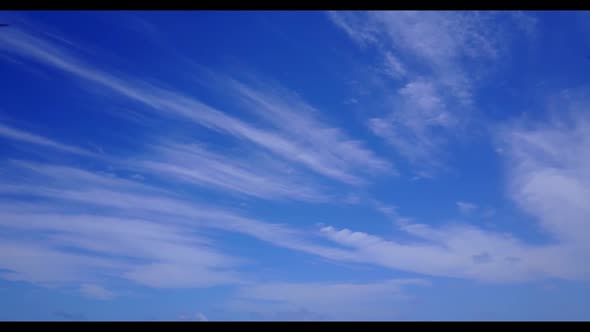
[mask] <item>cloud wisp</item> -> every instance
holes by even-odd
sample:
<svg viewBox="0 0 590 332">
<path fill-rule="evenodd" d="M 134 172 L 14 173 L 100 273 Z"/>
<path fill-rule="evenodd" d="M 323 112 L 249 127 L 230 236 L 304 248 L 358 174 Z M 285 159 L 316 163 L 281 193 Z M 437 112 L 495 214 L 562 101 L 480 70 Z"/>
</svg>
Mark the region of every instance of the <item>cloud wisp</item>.
<svg viewBox="0 0 590 332">
<path fill-rule="evenodd" d="M 506 53 L 512 33 L 530 33 L 534 26 L 529 24 L 527 29 L 520 29 L 522 21 L 529 17 L 523 13 L 511 17 L 506 23 L 515 28 L 509 32 L 495 20 L 497 14 L 476 12 L 388 11 L 350 12 L 328 12 L 328 17 L 356 43 L 362 47 L 375 49 L 382 60 L 379 66 L 384 77 L 400 86 L 395 93 L 386 92 L 390 111 L 383 115 L 371 118 L 367 123 L 370 130 L 394 148 L 404 158 L 408 160 L 419 175 L 428 177 L 445 168 L 445 160 L 448 156 L 444 149 L 473 115 L 478 87 L 486 76 L 490 66 L 502 55 Z"/>
<path fill-rule="evenodd" d="M 220 137 L 220 145 L 229 142 L 230 148 L 202 144 L 190 138 L 183 140 L 171 133 L 153 132 L 145 144 L 122 159 L 103 154 L 97 160 L 108 164 L 76 162 L 68 165 L 17 160 L 2 160 L 0 191 L 0 274 L 3 278 L 53 286 L 74 284 L 80 295 L 108 301 L 121 293 L 105 282 L 113 277 L 151 288 L 192 288 L 237 285 L 236 305 L 253 306 L 271 315 L 299 314 L 305 317 L 376 317 L 386 312 L 358 311 L 358 307 L 390 306 L 392 299 L 404 298 L 404 287 L 429 285 L 425 279 L 394 279 L 371 283 L 270 281 L 264 284 L 243 269 L 256 258 L 230 254 L 234 240 L 241 236 L 330 261 L 372 265 L 391 271 L 403 271 L 424 276 L 448 277 L 489 282 L 517 282 L 550 278 L 572 280 L 590 277 L 585 259 L 590 253 L 586 216 L 590 213 L 585 198 L 590 196 L 590 135 L 590 120 L 580 111 L 573 110 L 575 121 L 558 121 L 534 127 L 508 126 L 498 133 L 507 161 L 511 198 L 536 221 L 549 240 L 538 244 L 516 235 L 455 222 L 435 227 L 401 215 L 397 206 L 350 194 L 344 199 L 350 206 L 364 201 L 396 224 L 393 232 L 375 234 L 333 220 L 315 229 L 295 226 L 296 222 L 312 223 L 297 216 L 276 216 L 263 220 L 238 211 L 232 198 L 213 204 L 206 194 L 229 194 L 249 197 L 265 204 L 334 202 L 334 192 L 351 192 L 378 176 L 395 175 L 394 165 L 340 128 L 332 127 L 319 110 L 301 96 L 275 83 L 239 81 L 228 77 L 220 80 L 227 97 L 257 121 L 250 121 L 207 104 L 186 93 L 107 70 L 82 60 L 71 47 L 40 38 L 14 28 L 0 35 L 0 50 L 20 59 L 35 61 L 136 104 L 142 112 Z M 462 115 L 475 107 L 481 63 L 493 63 L 504 51 L 487 14 L 390 12 L 348 13 L 329 13 L 332 21 L 362 47 L 376 49 L 383 60 L 383 74 L 396 83 L 391 112 L 367 119 L 368 128 L 390 144 L 425 176 L 444 165 L 445 145 L 464 120 Z M 0 124 L 0 137 L 85 157 L 96 155 L 83 149 L 19 129 Z M 456 206 L 464 216 L 481 209 L 476 204 L 459 201 Z M 188 318 L 207 318 L 192 314 Z"/>
<path fill-rule="evenodd" d="M 62 151 L 67 153 L 71 153 L 82 156 L 97 157 L 95 153 L 86 150 L 75 146 L 68 145 L 54 141 L 48 138 L 41 136 L 25 131 L 4 125 L 0 123 L 0 137 L 4 137 L 14 141 L 18 141 L 45 147 Z"/>
<path fill-rule="evenodd" d="M 238 284 L 243 281 L 238 276 L 237 269 L 247 261 L 221 253 L 206 235 L 211 231 L 242 234 L 274 245 L 328 258 L 346 255 L 345 250 L 314 244 L 306 233 L 284 225 L 267 223 L 239 215 L 231 210 L 208 205 L 116 175 L 56 165 L 40 165 L 29 162 L 10 162 L 5 165 L 11 175 L 0 187 L 2 211 L 0 226 L 9 234 L 39 234 L 35 241 L 2 238 L 1 245 L 0 266 L 8 271 L 1 274 L 7 279 L 28 281 L 47 285 L 77 282 L 85 284 L 97 284 L 97 276 L 119 277 L 151 287 L 207 287 L 219 284 Z"/>
<path fill-rule="evenodd" d="M 430 282 L 423 279 L 392 279 L 380 282 L 368 283 L 268 283 L 242 287 L 232 305 L 240 309 L 258 313 L 262 318 L 269 317 L 281 320 L 305 320 L 309 318 L 316 320 L 338 320 L 379 319 L 395 317 L 395 306 L 409 299 L 404 289 L 411 286 L 429 286 Z"/>
<path fill-rule="evenodd" d="M 293 116 L 296 111 L 282 108 L 286 103 L 272 99 L 272 104 L 267 103 L 268 99 L 258 99 L 263 95 L 257 94 L 257 107 L 272 107 L 273 114 L 283 117 L 288 117 L 295 121 L 288 126 L 295 126 L 298 131 L 296 135 L 285 135 L 287 127 L 283 126 L 281 132 L 257 127 L 205 104 L 183 93 L 162 88 L 136 80 L 122 80 L 120 75 L 110 74 L 85 64 L 66 49 L 28 33 L 16 30 L 12 30 L 2 34 L 0 49 L 37 61 L 68 73 L 91 83 L 98 84 L 120 95 L 142 104 L 161 115 L 187 120 L 206 128 L 226 134 L 255 145 L 284 159 L 298 164 L 318 174 L 347 183 L 357 183 L 361 181 L 347 163 L 352 161 L 354 165 L 360 165 L 379 170 L 389 169 L 389 163 L 379 158 L 357 141 L 348 138 L 339 130 L 325 126 L 316 121 Z M 250 99 L 253 95 L 252 90 L 241 89 Z M 314 132 L 312 142 L 304 136 Z M 300 101 L 299 106 L 308 107 Z M 326 148 L 335 145 L 336 149 Z"/>
</svg>

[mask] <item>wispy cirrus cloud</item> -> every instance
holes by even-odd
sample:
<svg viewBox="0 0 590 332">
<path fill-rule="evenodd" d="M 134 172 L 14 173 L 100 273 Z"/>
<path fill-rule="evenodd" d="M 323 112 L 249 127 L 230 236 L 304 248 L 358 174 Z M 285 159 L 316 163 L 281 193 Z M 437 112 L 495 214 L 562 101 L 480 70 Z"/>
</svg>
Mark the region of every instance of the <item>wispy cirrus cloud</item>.
<svg viewBox="0 0 590 332">
<path fill-rule="evenodd" d="M 155 287 L 200 287 L 231 282 L 237 282 L 237 278 L 228 268 L 234 260 L 221 254 L 199 242 L 197 237 L 186 235 L 185 227 L 174 225 L 162 225 L 155 222 L 136 218 L 114 217 L 63 213 L 7 212 L 2 215 L 2 227 L 12 231 L 49 233 L 32 244 L 24 241 L 1 241 L 5 254 L 0 259 L 2 267 L 11 271 L 3 275 L 9 279 L 59 285 L 75 282 L 86 283 L 100 276 L 107 276 L 123 278 L 139 283 Z M 84 254 L 69 252 L 68 247 L 89 252 Z M 52 272 L 45 270 L 55 268 Z"/>
<path fill-rule="evenodd" d="M 433 169 L 440 168 L 444 152 L 439 147 L 448 140 L 445 136 L 440 134 L 440 130 L 446 130 L 454 126 L 456 121 L 448 110 L 448 107 L 433 82 L 423 79 L 419 79 L 409 83 L 399 90 L 398 94 L 401 98 L 397 110 L 384 117 L 371 118 L 368 122 L 368 126 L 373 133 L 385 140 L 414 165 L 419 165 L 420 173 L 431 173 Z"/>
<path fill-rule="evenodd" d="M 73 321 L 83 321 L 87 320 L 87 319 L 86 315 L 79 313 L 70 312 L 62 310 L 59 310 L 54 312 L 55 316 L 66 320 Z"/>
<path fill-rule="evenodd" d="M 327 238 L 337 243 L 354 249 L 356 261 L 379 265 L 384 267 L 427 275 L 472 279 L 493 282 L 507 282 L 522 281 L 540 278 L 561 278 L 570 279 L 579 277 L 577 269 L 566 248 L 556 245 L 537 246 L 528 244 L 508 234 L 490 232 L 470 226 L 463 225 L 435 228 L 427 225 L 414 223 L 403 226 L 402 229 L 407 235 L 411 235 L 416 239 L 409 242 L 392 240 L 362 232 L 354 232 L 347 229 L 336 229 L 329 226 L 321 229 Z M 478 257 L 483 255 L 488 258 L 484 265 Z"/>
<path fill-rule="evenodd" d="M 108 73 L 85 64 L 65 48 L 37 37 L 32 34 L 17 30 L 11 30 L 0 37 L 2 42 L 1 49 L 49 65 L 92 83 L 101 85 L 123 96 L 140 103 L 162 115 L 175 117 L 191 121 L 202 126 L 246 141 L 273 153 L 282 158 L 296 163 L 324 176 L 349 183 L 355 183 L 360 181 L 347 164 L 351 162 L 377 169 L 389 168 L 389 163 L 377 157 L 357 141 L 349 139 L 340 131 L 297 116 L 291 126 L 298 126 L 296 135 L 285 135 L 285 129 L 290 128 L 286 124 L 278 131 L 260 128 L 218 110 L 182 93 L 162 88 L 136 80 L 118 78 L 122 76 Z M 276 105 L 283 107 L 287 105 L 272 98 L 272 104 L 265 102 L 271 99 L 261 99 L 259 93 L 256 97 L 258 104 L 274 110 L 273 114 L 293 117 L 296 113 L 292 110 L 288 111 L 273 109 Z M 310 135 L 315 139 L 309 142 L 305 135 Z M 334 150 L 326 148 L 333 145 L 337 146 Z M 247 95 L 253 97 L 251 89 Z M 298 104 L 306 107 L 302 102 Z"/>
<path fill-rule="evenodd" d="M 226 208 L 209 206 L 180 195 L 112 174 L 103 174 L 93 171 L 55 165 L 40 165 L 28 162 L 9 162 L 10 175 L 0 187 L 0 195 L 3 201 L 0 225 L 8 234 L 40 234 L 35 241 L 30 241 L 4 238 L 1 242 L 0 267 L 9 271 L 2 274 L 7 279 L 58 285 L 72 283 L 95 284 L 101 276 L 118 277 L 151 287 L 206 287 L 222 284 L 238 284 L 242 281 L 237 271 L 245 260 L 222 254 L 204 234 L 210 231 L 238 233 L 278 246 L 327 258 L 346 257 L 346 250 L 315 244 L 311 235 L 284 225 L 267 223 L 242 216 Z"/>
<path fill-rule="evenodd" d="M 328 15 L 337 25 L 342 28 L 356 41 L 362 40 L 381 50 L 386 61 L 390 62 L 392 55 L 403 62 L 411 63 L 411 72 L 414 77 L 421 71 L 426 71 L 439 83 L 449 89 L 453 95 L 467 103 L 472 95 L 470 80 L 467 76 L 466 67 L 480 61 L 493 59 L 506 50 L 501 38 L 507 38 L 499 23 L 495 19 L 497 14 L 490 12 L 444 12 L 422 11 L 373 11 L 369 12 L 332 12 Z M 417 58 L 412 62 L 411 57 Z"/>
<path fill-rule="evenodd" d="M 193 321 L 209 321 L 208 317 L 203 314 L 204 313 L 198 312 L 197 313 L 191 314 L 184 313 L 180 314 L 178 318 L 182 320 Z"/>
<path fill-rule="evenodd" d="M 376 49 L 381 58 L 383 75 L 402 85 L 392 99 L 391 113 L 369 119 L 368 125 L 372 132 L 394 147 L 399 154 L 410 161 L 419 174 L 430 176 L 443 167 L 446 156 L 444 148 L 462 125 L 469 122 L 479 87 L 483 79 L 489 75 L 489 69 L 497 59 L 508 52 L 512 35 L 524 32 L 530 35 L 534 26 L 526 13 L 520 13 L 509 17 L 504 22 L 516 28 L 509 32 L 499 20 L 496 13 L 467 12 L 397 11 L 329 12 L 328 17 L 354 41 L 363 47 Z"/>
<path fill-rule="evenodd" d="M 237 309 L 244 311 L 256 312 L 260 317 L 272 317 L 277 320 L 277 314 L 291 312 L 288 316 L 283 314 L 287 320 L 305 320 L 308 316 L 314 319 L 327 320 L 386 319 L 390 319 L 396 315 L 395 310 L 378 310 L 384 307 L 395 308 L 396 301 L 399 306 L 409 297 L 405 292 L 405 288 L 412 286 L 429 286 L 430 282 L 424 279 L 392 279 L 379 282 L 367 283 L 310 283 L 276 282 L 252 285 L 242 287 L 231 305 Z"/>
<path fill-rule="evenodd" d="M 156 146 L 151 149 L 153 153 L 150 158 L 138 162 L 138 168 L 157 176 L 172 177 L 184 183 L 191 183 L 217 189 L 226 192 L 232 192 L 270 200 L 283 200 L 287 199 L 314 202 L 325 202 L 329 200 L 328 196 L 320 191 L 312 182 L 294 174 L 286 164 L 268 158 L 259 157 L 256 162 L 245 159 L 240 160 L 207 150 L 202 146 L 195 144 L 170 143 Z"/>
<path fill-rule="evenodd" d="M 4 125 L 0 123 L 0 136 L 7 138 L 11 140 L 18 141 L 41 146 L 59 150 L 64 152 L 71 153 L 84 156 L 96 156 L 96 154 L 76 146 L 68 145 L 54 141 L 48 138 L 41 136 L 25 131 Z"/>
<path fill-rule="evenodd" d="M 106 300 L 114 298 L 116 295 L 115 293 L 107 289 L 102 286 L 95 284 L 82 284 L 80 287 L 80 292 L 84 295 L 91 298 L 94 298 L 102 300 Z"/>
<path fill-rule="evenodd" d="M 5 242 L 3 267 L 9 269 L 8 278 L 41 282 L 54 282 L 58 280 L 79 280 L 81 271 L 114 271 L 132 280 L 156 287 L 210 285 L 209 279 L 224 282 L 237 282 L 229 276 L 202 269 L 202 265 L 218 268 L 224 264 L 223 256 L 213 251 L 211 265 L 204 264 L 207 260 L 192 263 L 163 255 L 167 252 L 199 257 L 210 251 L 179 244 L 194 241 L 197 248 L 206 243 L 194 236 L 186 239 L 177 234 L 186 234 L 185 228 L 209 228 L 244 234 L 283 247 L 335 260 L 365 263 L 427 275 L 454 277 L 490 281 L 515 281 L 549 277 L 570 279 L 583 277 L 587 274 L 576 259 L 585 251 L 584 223 L 580 216 L 585 214 L 584 205 L 580 203 L 578 194 L 586 189 L 585 158 L 585 117 L 578 115 L 575 122 L 559 123 L 536 129 L 509 128 L 503 131 L 515 186 L 514 198 L 536 214 L 556 241 L 546 244 L 530 244 L 511 235 L 459 224 L 441 227 L 435 227 L 408 221 L 398 224 L 405 235 L 415 239 L 399 241 L 365 233 L 330 227 L 323 227 L 320 233 L 339 247 L 315 244 L 306 233 L 281 225 L 264 223 L 211 207 L 190 204 L 161 192 L 147 190 L 144 184 L 111 176 L 68 167 L 13 163 L 27 172 L 38 173 L 43 182 L 33 181 L 27 186 L 2 185 L 1 192 L 6 195 L 19 194 L 75 202 L 86 211 L 93 206 L 101 207 L 103 216 L 81 215 L 63 209 L 62 205 L 31 204 L 25 201 L 7 204 L 3 207 L 3 227 L 10 229 L 32 229 L 74 232 L 75 236 L 53 235 L 56 243 L 81 246 L 87 250 L 106 250 L 103 254 L 115 254 L 153 260 L 153 263 L 129 269 L 125 262 L 63 252 L 44 244 Z M 40 262 L 43 250 L 48 252 L 47 261 L 55 260 L 62 268 L 60 273 L 39 273 L 44 265 Z M 568 181 L 553 183 L 554 188 L 565 191 L 529 190 L 533 186 L 555 179 Z M 145 247 L 160 243 L 151 238 L 163 238 L 161 244 L 146 252 Z M 192 279 L 194 273 L 206 278 L 200 283 Z M 554 200 L 569 210 L 555 210 Z M 108 216 L 114 212 L 130 216 L 125 218 Z M 567 222 L 558 221 L 557 215 L 568 216 Z M 397 215 L 395 209 L 386 209 L 383 213 Z M 136 231 L 127 231 L 119 225 L 128 225 Z M 375 207 L 385 209 L 386 205 L 375 202 Z M 165 225 L 157 220 L 165 216 Z M 103 233 L 106 238 L 92 238 Z M 140 238 L 134 241 L 129 235 Z"/>
<path fill-rule="evenodd" d="M 465 215 L 466 215 L 470 214 L 478 209 L 478 206 L 472 203 L 463 201 L 457 201 L 456 204 L 459 211 L 461 213 Z"/>
<path fill-rule="evenodd" d="M 590 211 L 585 199 L 590 193 L 590 178 L 586 170 L 590 167 L 590 118 L 587 111 L 590 104 L 585 96 L 586 89 L 581 89 L 569 96 L 558 96 L 559 113 L 553 113 L 549 119 L 527 123 L 519 122 L 501 127 L 498 131 L 496 139 L 503 151 L 510 174 L 509 193 L 519 206 L 537 219 L 541 228 L 564 243 L 572 244 L 579 249 L 588 250 L 588 239 L 586 229 L 588 225 L 587 216 Z"/>
<path fill-rule="evenodd" d="M 108 159 L 108 162 L 115 165 L 119 164 L 123 167 L 134 167 L 141 171 L 150 172 L 153 176 L 175 177 L 182 181 L 217 188 L 223 191 L 235 192 L 259 198 L 274 200 L 288 199 L 317 202 L 325 202 L 329 200 L 328 195 L 320 192 L 316 185 L 311 181 L 295 175 L 293 169 L 283 162 L 261 155 L 255 160 L 244 158 L 240 160 L 206 150 L 200 144 L 172 143 L 156 145 L 145 148 L 149 154 L 142 161 L 128 160 L 119 160 L 109 157 L 103 153 L 97 154 L 76 147 L 63 144 L 48 138 L 0 125 L 0 134 L 14 141 L 24 141 L 84 156 L 88 156 L 98 159 Z M 40 174 L 46 171 L 51 172 L 52 165 L 18 162 L 12 161 L 13 166 L 17 164 L 35 170 Z M 62 167 L 62 171 L 72 172 L 76 176 L 68 181 L 69 183 L 81 178 L 96 177 L 93 173 L 82 170 Z M 200 165 L 196 169 L 193 165 Z M 264 164 L 264 168 L 259 167 Z"/>
<path fill-rule="evenodd" d="M 362 141 L 350 139 L 342 130 L 325 126 L 318 118 L 321 113 L 303 100 L 296 94 L 283 88 L 277 84 L 258 82 L 248 85 L 232 79 L 228 79 L 228 86 L 233 87 L 237 94 L 252 111 L 264 119 L 291 140 L 295 141 L 309 149 L 311 155 L 317 156 L 322 159 L 313 162 L 318 165 L 332 165 L 325 172 L 332 170 L 341 170 L 342 173 L 333 174 L 346 182 L 354 183 L 360 181 L 346 174 L 370 171 L 390 174 L 394 171 L 390 162 L 378 156 L 370 150 L 364 147 Z"/>
<path fill-rule="evenodd" d="M 70 166 L 12 162 L 0 188 L 0 225 L 4 235 L 0 244 L 0 272 L 4 278 L 47 284 L 77 284 L 81 293 L 106 298 L 116 293 L 102 286 L 103 279 L 117 277 L 148 287 L 208 287 L 220 285 L 238 285 L 243 303 L 270 301 L 282 303 L 272 312 L 320 317 L 371 317 L 374 312 L 357 313 L 358 304 L 389 305 L 388 297 L 398 297 L 405 286 L 428 284 L 423 281 L 394 280 L 372 283 L 252 283 L 239 272 L 249 258 L 230 255 L 221 249 L 223 241 L 208 235 L 229 232 L 330 260 L 367 264 L 424 275 L 504 282 L 547 278 L 586 279 L 589 272 L 580 258 L 588 255 L 584 215 L 588 214 L 582 198 L 588 196 L 587 161 L 588 122 L 583 116 L 575 123 L 535 128 L 510 127 L 504 131 L 510 164 L 513 198 L 533 215 L 552 240 L 535 245 L 510 233 L 494 232 L 463 224 L 436 226 L 421 224 L 399 214 L 396 207 L 377 200 L 367 200 L 376 210 L 397 221 L 398 233 L 377 235 L 342 227 L 324 227 L 316 231 L 285 225 L 282 220 L 272 223 L 236 213 L 234 207 L 204 204 L 198 195 L 185 196 L 178 186 L 196 186 L 273 201 L 290 200 L 321 202 L 331 199 L 306 171 L 347 184 L 358 184 L 375 174 L 387 176 L 395 172 L 391 164 L 342 130 L 327 124 L 316 109 L 301 97 L 277 85 L 226 81 L 227 92 L 259 120 L 255 124 L 225 113 L 186 94 L 87 65 L 71 49 L 17 30 L 0 36 L 0 49 L 22 58 L 35 60 L 136 102 L 155 114 L 212 130 L 249 147 L 238 152 L 215 150 L 165 137 L 170 144 L 154 144 L 124 160 L 108 159 L 118 170 L 99 173 L 100 166 Z M 478 82 L 468 74 L 483 59 L 491 63 L 503 52 L 485 18 L 457 13 L 359 13 L 331 13 L 335 21 L 365 47 L 377 47 L 382 55 L 385 74 L 401 83 L 395 92 L 394 112 L 368 120 L 370 129 L 393 145 L 407 159 L 428 169 L 440 167 L 447 136 L 463 122 L 461 110 L 472 108 Z M 57 141 L 7 127 L 0 127 L 0 135 L 14 140 L 81 154 Z M 271 157 L 245 157 L 242 152 L 260 149 Z M 157 178 L 157 188 L 143 183 Z M 348 203 L 359 203 L 359 197 L 349 196 Z"/>
<path fill-rule="evenodd" d="M 206 228 L 242 234 L 279 246 L 334 260 L 373 265 L 431 276 L 441 276 L 490 281 L 518 281 L 549 277 L 570 279 L 583 277 L 582 265 L 575 256 L 581 254 L 561 245 L 542 246 L 530 245 L 513 237 L 466 227 L 446 228 L 409 224 L 404 235 L 415 236 L 413 240 L 394 241 L 383 236 L 326 228 L 321 231 L 335 246 L 313 242 L 309 233 L 281 225 L 269 224 L 231 213 L 224 209 L 217 209 L 143 190 L 142 184 L 110 175 L 57 167 L 36 167 L 27 165 L 29 170 L 39 169 L 43 182 L 32 181 L 36 187 L 18 186 L 19 193 L 61 201 L 49 206 L 37 203 L 26 206 L 16 204 L 14 199 L 6 200 L 2 210 L 3 229 L 13 234 L 51 233 L 41 241 L 1 241 L 0 267 L 9 271 L 1 275 L 10 280 L 24 280 L 42 284 L 97 283 L 103 277 L 120 277 L 148 287 L 208 287 L 227 284 L 240 284 L 243 280 L 239 273 L 240 259 L 226 256 L 213 244 L 198 235 Z M 369 319 L 392 318 L 391 314 L 379 316 L 377 312 L 356 312 L 351 309 L 359 303 L 334 297 L 340 305 L 327 312 L 322 307 L 328 300 L 309 299 L 307 303 L 299 297 L 284 296 L 282 305 L 270 309 L 267 305 L 257 308 L 257 312 L 272 312 L 293 313 L 302 308 L 321 315 L 322 319 Z M 326 283 L 310 287 L 315 292 L 319 288 L 329 288 L 334 284 Z M 84 211 L 100 211 L 98 216 L 78 213 Z M 259 294 L 260 301 L 266 296 L 264 292 Z M 295 287 L 293 293 L 302 292 L 300 288 Z M 72 252 L 72 248 L 85 253 Z M 389 294 L 381 289 L 380 294 Z M 297 317 L 291 315 L 275 317 Z"/>
<path fill-rule="evenodd" d="M 590 104 L 582 91 L 576 96 L 558 98 L 559 111 L 544 120 L 537 120 L 532 123 L 519 121 L 496 128 L 496 142 L 500 145 L 508 176 L 508 193 L 514 202 L 534 218 L 529 222 L 534 223 L 546 238 L 542 243 L 532 243 L 511 233 L 485 230 L 481 228 L 459 223 L 435 226 L 410 222 L 400 224 L 400 239 L 390 238 L 326 226 L 321 229 L 326 237 L 337 243 L 354 249 L 357 261 L 363 261 L 391 268 L 431 275 L 448 276 L 488 281 L 520 281 L 551 278 L 587 280 L 590 270 L 582 262 L 589 254 L 587 224 L 588 206 L 584 200 L 590 193 L 590 178 L 586 170 L 590 165 L 590 122 L 586 110 Z M 458 202 L 458 207 L 467 213 L 477 207 L 465 202 Z M 407 241 L 403 234 L 412 236 L 414 240 Z"/>
</svg>

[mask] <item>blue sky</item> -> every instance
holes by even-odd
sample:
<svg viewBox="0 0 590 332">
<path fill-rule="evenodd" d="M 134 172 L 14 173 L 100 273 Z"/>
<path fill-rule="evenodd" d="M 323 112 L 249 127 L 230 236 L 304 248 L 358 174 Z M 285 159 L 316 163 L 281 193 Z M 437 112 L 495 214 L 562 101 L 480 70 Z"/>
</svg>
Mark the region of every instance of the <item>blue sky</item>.
<svg viewBox="0 0 590 332">
<path fill-rule="evenodd" d="M 587 12 L 45 12 L 1 12 L 0 21 L 12 24 L 0 30 L 0 320 L 589 320 L 590 194 L 590 102 L 587 82 L 590 71 L 590 27 Z"/>
</svg>

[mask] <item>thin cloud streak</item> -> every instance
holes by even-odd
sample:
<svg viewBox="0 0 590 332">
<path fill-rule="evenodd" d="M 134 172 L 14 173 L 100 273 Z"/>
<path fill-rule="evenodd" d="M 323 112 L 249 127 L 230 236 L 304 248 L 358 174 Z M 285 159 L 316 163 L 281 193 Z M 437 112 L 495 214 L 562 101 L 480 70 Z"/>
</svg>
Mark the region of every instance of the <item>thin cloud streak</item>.
<svg viewBox="0 0 590 332">
<path fill-rule="evenodd" d="M 321 151 L 315 151 L 284 137 L 279 133 L 257 128 L 185 95 L 144 83 L 122 80 L 86 65 L 63 49 L 27 33 L 16 30 L 0 35 L 0 48 L 57 68 L 93 83 L 99 84 L 111 90 L 147 106 L 163 114 L 187 119 L 207 128 L 225 133 L 250 142 L 276 154 L 284 159 L 296 162 L 307 167 L 317 173 L 337 180 L 349 183 L 356 183 L 360 181 L 357 177 L 351 174 L 349 170 L 341 169 L 346 165 L 341 162 L 335 165 L 328 160 L 327 163 Z M 333 130 L 328 129 L 327 136 L 332 138 L 336 138 L 341 156 L 345 158 L 349 155 L 355 160 L 371 157 L 368 161 L 383 167 L 384 163 L 359 146 L 358 142 L 350 141 L 338 136 L 334 136 Z M 354 155 L 360 153 L 362 158 Z M 307 129 L 311 133 L 313 127 Z"/>
<path fill-rule="evenodd" d="M 363 49 L 372 48 L 380 55 L 383 76 L 402 86 L 392 98 L 387 98 L 391 112 L 373 117 L 366 122 L 370 130 L 389 144 L 404 158 L 408 160 L 417 174 L 423 177 L 431 177 L 445 168 L 445 162 L 448 158 L 446 151 L 449 143 L 473 118 L 478 89 L 483 79 L 487 78 L 495 60 L 507 52 L 514 35 L 521 34 L 531 35 L 535 25 L 530 23 L 522 24 L 530 18 L 523 12 L 509 17 L 507 24 L 514 29 L 509 30 L 494 19 L 497 13 L 468 12 L 400 11 L 383 11 L 353 12 L 328 12 L 329 19 Z"/>
<path fill-rule="evenodd" d="M 9 139 L 24 142 L 31 144 L 38 145 L 58 150 L 83 156 L 98 157 L 96 154 L 78 147 L 68 145 L 57 142 L 45 137 L 34 134 L 21 130 L 4 125 L 0 123 L 0 135 Z"/>
<path fill-rule="evenodd" d="M 288 169 L 281 164 L 270 160 L 261 160 L 254 165 L 254 161 L 246 160 L 239 160 L 210 151 L 201 146 L 193 144 L 168 143 L 152 147 L 154 154 L 144 160 L 137 162 L 139 168 L 160 176 L 175 178 L 185 183 L 191 183 L 202 186 L 216 188 L 225 192 L 233 192 L 269 200 L 296 200 L 312 202 L 327 202 L 330 198 L 314 187 L 312 179 L 307 179 L 290 174 Z"/>
</svg>

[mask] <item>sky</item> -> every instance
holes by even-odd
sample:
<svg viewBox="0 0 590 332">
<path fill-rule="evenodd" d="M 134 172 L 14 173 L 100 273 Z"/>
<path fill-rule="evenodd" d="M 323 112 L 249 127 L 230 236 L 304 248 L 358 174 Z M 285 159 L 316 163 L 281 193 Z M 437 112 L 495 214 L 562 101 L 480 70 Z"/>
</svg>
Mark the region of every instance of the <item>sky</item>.
<svg viewBox="0 0 590 332">
<path fill-rule="evenodd" d="M 590 17 L 588 12 L 371 11 L 367 12 L 205 11 L 20 12 L 2 11 L 0 19 L 0 53 L 0 320 L 179 320 L 183 321 L 324 320 L 590 320 L 590 90 Z"/>
</svg>

